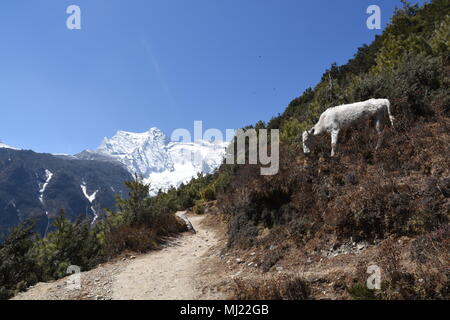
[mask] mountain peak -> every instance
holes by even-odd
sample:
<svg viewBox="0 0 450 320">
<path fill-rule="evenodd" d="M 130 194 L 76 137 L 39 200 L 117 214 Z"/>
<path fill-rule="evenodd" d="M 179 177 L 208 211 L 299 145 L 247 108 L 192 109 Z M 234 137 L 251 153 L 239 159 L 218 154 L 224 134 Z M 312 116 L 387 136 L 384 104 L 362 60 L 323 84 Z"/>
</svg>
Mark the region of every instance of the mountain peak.
<svg viewBox="0 0 450 320">
<path fill-rule="evenodd" d="M 146 183 L 150 183 L 153 194 L 161 189 L 166 190 L 171 187 L 178 187 L 181 183 L 185 183 L 194 177 L 199 173 L 210 173 L 218 167 L 222 162 L 225 153 L 226 143 L 209 143 L 204 141 L 192 142 L 176 142 L 170 141 L 164 133 L 156 127 L 152 127 L 148 131 L 140 133 L 136 133 L 119 130 L 113 137 L 104 139 L 95 153 L 103 157 L 110 159 L 114 159 L 119 162 L 127 168 L 129 172 L 143 176 Z M 91 157 L 94 155 L 90 154 L 85 156 Z"/>
</svg>

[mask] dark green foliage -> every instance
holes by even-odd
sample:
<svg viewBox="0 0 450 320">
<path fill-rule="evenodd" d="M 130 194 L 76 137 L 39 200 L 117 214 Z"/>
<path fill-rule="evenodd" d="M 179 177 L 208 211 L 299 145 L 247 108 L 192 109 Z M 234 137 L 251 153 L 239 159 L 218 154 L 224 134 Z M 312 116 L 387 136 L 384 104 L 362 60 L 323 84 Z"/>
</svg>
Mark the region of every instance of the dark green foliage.
<svg viewBox="0 0 450 320">
<path fill-rule="evenodd" d="M 142 183 L 136 175 L 135 180 L 125 182 L 125 184 L 129 190 L 127 199 L 117 195 L 116 201 L 119 214 L 123 215 L 124 220 L 124 224 L 132 226 L 145 224 L 150 226 L 154 224 L 154 220 L 158 215 L 158 213 L 153 211 L 150 205 L 149 186 Z"/>
<path fill-rule="evenodd" d="M 50 233 L 47 237 L 37 242 L 33 249 L 37 262 L 41 269 L 41 275 L 44 280 L 58 279 L 67 275 L 67 268 L 72 265 L 80 267 L 83 271 L 88 270 L 98 264 L 102 259 L 102 249 L 101 244 L 97 238 L 95 230 L 91 230 L 90 221 L 80 218 L 73 222 L 69 221 L 65 216 L 64 210 L 61 210 L 60 214 L 53 222 L 54 231 Z"/>
<path fill-rule="evenodd" d="M 40 274 L 39 267 L 33 254 L 33 248 L 34 244 L 37 239 L 37 235 L 33 233 L 34 224 L 28 221 L 14 228 L 6 240 L 0 247 L 0 299 L 7 299 L 15 293 L 26 288 L 39 280 L 38 275 Z"/>
<path fill-rule="evenodd" d="M 373 290 L 368 289 L 366 285 L 361 284 L 357 283 L 359 284 L 356 284 L 350 288 L 348 288 L 348 291 L 351 296 L 354 300 L 373 300 L 376 298 L 375 295 L 375 291 Z"/>
</svg>

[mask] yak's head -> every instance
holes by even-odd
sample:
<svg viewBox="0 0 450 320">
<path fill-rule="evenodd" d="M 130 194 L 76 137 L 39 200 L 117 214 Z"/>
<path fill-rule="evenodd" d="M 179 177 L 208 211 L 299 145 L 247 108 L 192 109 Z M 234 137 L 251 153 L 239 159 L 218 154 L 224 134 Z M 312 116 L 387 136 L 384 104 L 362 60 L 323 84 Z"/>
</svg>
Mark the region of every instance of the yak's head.
<svg viewBox="0 0 450 320">
<path fill-rule="evenodd" d="M 304 131 L 302 136 L 303 146 L 303 150 L 305 154 L 309 154 L 314 146 L 315 139 L 314 132 L 314 128 L 313 128 L 308 131 Z"/>
</svg>

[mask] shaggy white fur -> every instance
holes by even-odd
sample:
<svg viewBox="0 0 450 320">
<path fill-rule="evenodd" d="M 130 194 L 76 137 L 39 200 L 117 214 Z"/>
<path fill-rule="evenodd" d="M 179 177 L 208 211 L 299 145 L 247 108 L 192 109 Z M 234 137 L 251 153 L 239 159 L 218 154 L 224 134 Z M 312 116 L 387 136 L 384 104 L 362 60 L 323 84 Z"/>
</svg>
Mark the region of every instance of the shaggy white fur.
<svg viewBox="0 0 450 320">
<path fill-rule="evenodd" d="M 323 112 L 315 126 L 311 129 L 303 133 L 303 147 L 304 153 L 310 153 L 311 149 L 314 145 L 314 137 L 326 133 L 331 133 L 331 145 L 332 147 L 331 156 L 336 155 L 336 147 L 340 130 L 347 128 L 351 126 L 362 122 L 368 119 L 374 119 L 376 124 L 376 129 L 379 137 L 376 149 L 381 145 L 382 135 L 385 123 L 386 115 L 387 115 L 393 128 L 395 118 L 391 115 L 390 102 L 388 99 L 371 99 L 366 101 L 332 107 Z"/>
</svg>

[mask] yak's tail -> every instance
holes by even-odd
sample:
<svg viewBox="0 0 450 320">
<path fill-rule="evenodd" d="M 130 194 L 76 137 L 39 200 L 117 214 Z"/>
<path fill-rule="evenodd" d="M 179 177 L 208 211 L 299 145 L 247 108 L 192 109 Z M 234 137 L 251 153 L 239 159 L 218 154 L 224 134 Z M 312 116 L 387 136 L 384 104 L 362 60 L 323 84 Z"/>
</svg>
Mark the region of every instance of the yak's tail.
<svg viewBox="0 0 450 320">
<path fill-rule="evenodd" d="M 392 116 L 391 111 L 391 105 L 389 100 L 387 98 L 386 100 L 386 104 L 387 110 L 391 125 L 392 125 L 392 128 L 395 128 L 394 125 L 395 118 Z"/>
</svg>

